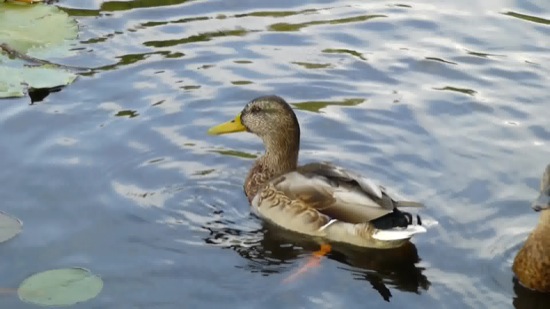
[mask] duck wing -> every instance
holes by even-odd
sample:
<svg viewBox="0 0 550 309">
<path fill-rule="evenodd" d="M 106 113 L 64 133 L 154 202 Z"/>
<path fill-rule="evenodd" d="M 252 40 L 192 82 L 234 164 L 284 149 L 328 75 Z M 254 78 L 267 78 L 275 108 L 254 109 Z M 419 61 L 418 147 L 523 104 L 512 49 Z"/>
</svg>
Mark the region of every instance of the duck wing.
<svg viewBox="0 0 550 309">
<path fill-rule="evenodd" d="M 422 207 L 423 205 L 416 202 L 400 200 L 395 194 L 390 195 L 386 189 L 367 178 L 346 169 L 327 163 L 312 163 L 300 167 L 295 171 L 288 173 L 276 178 L 272 182 L 276 189 L 282 192 L 291 199 L 298 199 L 309 206 L 334 219 L 351 223 L 359 223 L 371 221 L 396 211 L 397 207 Z"/>
</svg>

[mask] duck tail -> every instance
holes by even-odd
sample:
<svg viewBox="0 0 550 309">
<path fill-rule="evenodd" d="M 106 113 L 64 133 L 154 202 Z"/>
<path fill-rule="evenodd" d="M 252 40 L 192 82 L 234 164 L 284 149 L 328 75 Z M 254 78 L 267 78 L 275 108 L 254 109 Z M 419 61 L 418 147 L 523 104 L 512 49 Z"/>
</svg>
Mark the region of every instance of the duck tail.
<svg viewBox="0 0 550 309">
<path fill-rule="evenodd" d="M 416 234 L 420 233 L 424 233 L 427 231 L 425 227 L 420 225 L 410 225 L 406 228 L 385 230 L 378 230 L 373 234 L 373 238 L 379 240 L 384 241 L 388 241 L 407 240 L 411 238 Z"/>
<path fill-rule="evenodd" d="M 422 225 L 422 221 L 419 215 L 414 216 L 410 213 L 398 210 L 397 208 L 394 208 L 393 212 L 385 215 L 370 222 L 375 226 L 375 228 L 383 230 L 387 230 L 395 228 L 405 228 L 410 225 Z"/>
<path fill-rule="evenodd" d="M 395 208 L 393 212 L 372 221 L 371 222 L 376 229 L 379 229 L 372 235 L 375 239 L 388 241 L 393 240 L 399 240 L 410 239 L 414 234 L 426 232 L 426 228 L 422 225 L 422 221 L 419 215 L 414 216 L 407 212 L 403 212 Z"/>
</svg>

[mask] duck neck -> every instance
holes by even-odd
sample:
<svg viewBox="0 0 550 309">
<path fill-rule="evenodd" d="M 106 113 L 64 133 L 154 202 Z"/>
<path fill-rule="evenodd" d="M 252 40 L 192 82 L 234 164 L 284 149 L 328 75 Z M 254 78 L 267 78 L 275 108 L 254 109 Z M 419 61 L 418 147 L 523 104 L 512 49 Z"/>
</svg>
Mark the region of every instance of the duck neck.
<svg viewBox="0 0 550 309">
<path fill-rule="evenodd" d="M 259 160 L 264 167 L 271 173 L 270 178 L 278 176 L 296 169 L 298 160 L 299 148 L 299 138 L 294 138 L 290 135 L 282 134 L 281 137 L 264 139 L 264 144 L 266 151 L 264 155 Z"/>
<path fill-rule="evenodd" d="M 544 209 L 546 210 L 542 210 L 541 213 L 538 226 L 542 227 L 546 229 L 550 229 L 550 209 Z"/>
<path fill-rule="evenodd" d="M 244 190 L 250 202 L 252 200 L 260 188 L 273 178 L 296 169 L 298 160 L 299 146 L 299 130 L 297 133 L 289 132 L 292 134 L 279 134 L 285 137 L 273 138 L 264 138 L 264 146 L 266 150 L 265 154 L 256 160 L 245 181 Z"/>
</svg>

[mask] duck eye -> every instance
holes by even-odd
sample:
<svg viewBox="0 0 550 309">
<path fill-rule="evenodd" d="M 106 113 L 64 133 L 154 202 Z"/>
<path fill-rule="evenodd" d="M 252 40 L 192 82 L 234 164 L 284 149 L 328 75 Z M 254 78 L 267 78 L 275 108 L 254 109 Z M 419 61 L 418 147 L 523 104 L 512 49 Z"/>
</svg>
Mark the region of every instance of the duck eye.
<svg viewBox="0 0 550 309">
<path fill-rule="evenodd" d="M 255 105 L 251 107 L 250 110 L 251 113 L 256 113 L 260 112 L 261 108 Z"/>
</svg>

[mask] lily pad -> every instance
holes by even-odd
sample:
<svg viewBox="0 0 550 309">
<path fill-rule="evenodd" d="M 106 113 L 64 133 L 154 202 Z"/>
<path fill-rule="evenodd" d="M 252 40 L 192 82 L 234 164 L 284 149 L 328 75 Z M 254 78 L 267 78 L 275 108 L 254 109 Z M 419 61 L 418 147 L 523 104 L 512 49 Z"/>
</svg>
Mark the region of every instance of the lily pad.
<svg viewBox="0 0 550 309">
<path fill-rule="evenodd" d="M 64 86 L 73 82 L 78 77 L 74 73 L 48 65 L 44 65 L 33 67 L 28 67 L 23 61 L 17 60 L 13 60 L 4 65 L 3 57 L 0 54 L 0 98 L 17 97 L 25 96 L 28 88 L 53 88 L 59 86 Z"/>
<path fill-rule="evenodd" d="M 0 98 L 24 96 L 28 88 L 47 88 L 68 85 L 76 79 L 76 75 L 60 66 L 47 63 L 36 58 L 62 57 L 68 55 L 71 47 L 78 35 L 78 27 L 76 21 L 66 13 L 55 6 L 41 4 L 33 5 L 23 5 L 6 2 L 0 4 L 0 43 L 14 51 L 13 53 L 0 53 Z"/>
<path fill-rule="evenodd" d="M 19 298 L 23 301 L 44 306 L 69 306 L 95 298 L 101 291 L 103 287 L 103 282 L 99 276 L 92 274 L 89 270 L 81 268 L 65 268 L 63 269 L 55 269 L 42 272 L 33 275 L 24 280 L 18 288 L 18 292 Z"/>
<path fill-rule="evenodd" d="M 10 216 L 0 211 L 0 243 L 4 242 L 14 237 L 21 232 L 22 228 L 22 224 L 20 220 L 16 218 Z"/>
<path fill-rule="evenodd" d="M 0 67 L 0 99 L 5 98 L 22 97 L 26 95 L 29 89 L 40 88 L 45 88 L 47 89 L 65 86 L 73 82 L 77 77 L 75 74 L 68 71 L 44 67 L 37 67 L 33 69 L 28 69 L 18 70 L 15 68 L 6 67 Z M 47 77 L 39 81 L 43 86 L 38 86 L 32 82 L 32 79 L 25 79 L 29 76 L 35 76 L 34 71 L 41 71 L 41 73 L 37 73 L 36 76 L 45 76 Z M 3 65 L 1 60 L 0 65 Z"/>
<path fill-rule="evenodd" d="M 44 56 L 38 50 L 61 46 L 65 47 L 64 52 L 66 52 L 71 40 L 76 39 L 78 34 L 78 26 L 75 20 L 66 13 L 55 6 L 42 4 L 32 5 L 24 5 L 6 2 L 7 3 L 0 3 L 0 42 L 6 43 L 11 47 L 22 53 L 32 52 L 28 55 L 36 56 Z"/>
</svg>

